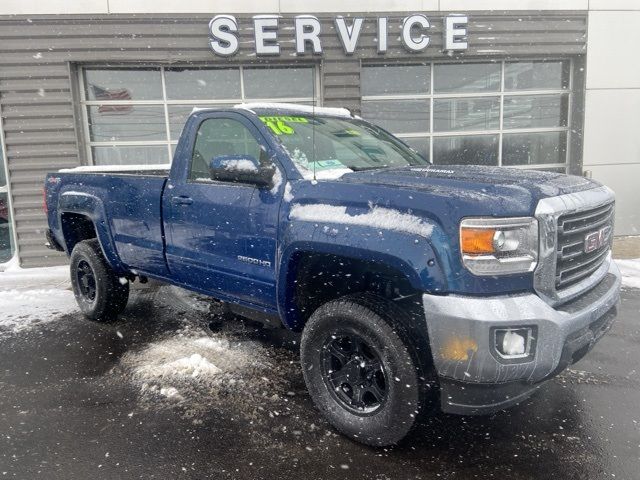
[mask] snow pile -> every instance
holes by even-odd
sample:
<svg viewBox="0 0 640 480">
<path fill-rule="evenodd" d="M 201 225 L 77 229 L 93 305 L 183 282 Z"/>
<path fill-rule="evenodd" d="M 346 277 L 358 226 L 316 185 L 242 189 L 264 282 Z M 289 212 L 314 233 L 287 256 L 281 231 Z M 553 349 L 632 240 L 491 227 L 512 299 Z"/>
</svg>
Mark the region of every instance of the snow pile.
<svg viewBox="0 0 640 480">
<path fill-rule="evenodd" d="M 127 352 L 121 360 L 119 367 L 139 389 L 143 404 L 157 406 L 158 402 L 166 402 L 166 406 L 179 406 L 185 408 L 189 416 L 195 416 L 211 410 L 231 408 L 253 418 L 266 402 L 272 401 L 285 391 L 286 375 L 291 374 L 277 370 L 275 354 L 252 340 L 235 341 L 220 334 L 214 337 L 202 327 L 192 325 L 149 345 L 142 350 Z"/>
<path fill-rule="evenodd" d="M 615 262 L 619 268 L 622 274 L 622 282 L 623 286 L 640 289 L 640 259 L 632 259 L 626 260 L 616 259 Z"/>
<path fill-rule="evenodd" d="M 433 227 L 421 218 L 414 215 L 387 208 L 376 206 L 370 206 L 370 210 L 366 213 L 355 215 L 351 215 L 346 212 L 347 207 L 322 204 L 305 205 L 297 204 L 291 208 L 290 218 L 310 222 L 324 222 L 336 224 L 358 225 L 387 230 L 391 230 L 414 234 L 426 237 L 431 235 Z"/>
</svg>

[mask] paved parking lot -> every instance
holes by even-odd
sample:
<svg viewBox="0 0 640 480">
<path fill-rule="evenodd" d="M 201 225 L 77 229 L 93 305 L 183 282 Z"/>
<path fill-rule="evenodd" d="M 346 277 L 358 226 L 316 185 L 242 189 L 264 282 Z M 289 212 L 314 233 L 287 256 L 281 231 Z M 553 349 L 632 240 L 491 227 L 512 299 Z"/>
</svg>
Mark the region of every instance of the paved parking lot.
<svg viewBox="0 0 640 480">
<path fill-rule="evenodd" d="M 384 449 L 366 448 L 336 434 L 318 415 L 305 391 L 297 359 L 296 337 L 238 322 L 213 333 L 207 326 L 207 306 L 174 288 L 164 287 L 136 293 L 124 317 L 115 324 L 92 324 L 76 313 L 69 298 L 53 300 L 64 306 L 57 311 L 37 308 L 53 290 L 23 298 L 26 293 L 16 291 L 8 301 L 25 301 L 32 307 L 28 315 L 0 323 L 0 478 L 92 479 L 113 478 L 209 478 L 270 479 L 307 478 L 394 479 L 555 478 L 569 479 L 640 478 L 640 290 L 625 289 L 619 318 L 612 330 L 585 359 L 543 387 L 535 397 L 512 410 L 489 417 L 459 417 L 440 414 L 420 425 L 400 446 Z"/>
</svg>

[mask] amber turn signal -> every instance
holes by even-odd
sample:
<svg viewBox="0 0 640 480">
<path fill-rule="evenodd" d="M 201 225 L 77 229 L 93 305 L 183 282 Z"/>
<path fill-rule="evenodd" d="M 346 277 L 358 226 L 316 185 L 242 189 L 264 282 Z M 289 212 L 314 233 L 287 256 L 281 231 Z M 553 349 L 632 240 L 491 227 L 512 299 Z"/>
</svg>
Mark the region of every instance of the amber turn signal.
<svg viewBox="0 0 640 480">
<path fill-rule="evenodd" d="M 471 255 L 490 254 L 495 253 L 494 238 L 496 231 L 495 229 L 462 228 L 460 233 L 461 235 L 461 249 L 463 254 Z"/>
</svg>

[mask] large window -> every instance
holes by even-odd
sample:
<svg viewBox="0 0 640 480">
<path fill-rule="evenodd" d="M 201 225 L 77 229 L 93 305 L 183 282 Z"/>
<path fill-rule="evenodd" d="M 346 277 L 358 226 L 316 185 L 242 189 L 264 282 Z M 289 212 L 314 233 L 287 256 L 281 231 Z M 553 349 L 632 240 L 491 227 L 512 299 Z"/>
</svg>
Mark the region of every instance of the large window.
<svg viewBox="0 0 640 480">
<path fill-rule="evenodd" d="M 570 130 L 571 76 L 571 63 L 567 60 L 540 61 L 539 60 L 490 62 L 401 64 L 364 66 L 362 70 L 362 114 L 364 118 L 382 126 L 403 139 L 436 164 L 476 164 L 514 166 L 566 170 Z"/>
<path fill-rule="evenodd" d="M 4 263 L 10 260 L 13 256 L 14 251 L 13 240 L 12 225 L 11 210 L 9 204 L 9 197 L 7 181 L 5 156 L 4 155 L 4 146 L 2 133 L 0 133 L 0 263 Z M 1 123 L 0 128 L 2 128 Z"/>
<path fill-rule="evenodd" d="M 188 67 L 87 67 L 81 71 L 82 102 L 89 158 L 96 165 L 169 163 L 185 122 L 194 107 L 216 106 L 225 107 L 244 102 L 271 101 L 311 104 L 318 98 L 315 69 L 309 66 L 285 67 L 256 67 L 225 68 Z"/>
</svg>

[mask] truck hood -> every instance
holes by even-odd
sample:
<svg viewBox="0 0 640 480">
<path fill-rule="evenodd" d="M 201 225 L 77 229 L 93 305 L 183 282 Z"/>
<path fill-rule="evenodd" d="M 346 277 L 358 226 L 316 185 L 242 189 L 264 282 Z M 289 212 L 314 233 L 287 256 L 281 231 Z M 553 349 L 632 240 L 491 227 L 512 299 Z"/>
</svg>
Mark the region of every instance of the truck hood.
<svg viewBox="0 0 640 480">
<path fill-rule="evenodd" d="M 456 165 L 447 166 L 406 167 L 349 173 L 341 177 L 342 182 L 395 187 L 446 196 L 453 199 L 467 200 L 471 197 L 511 198 L 528 199 L 530 203 L 535 203 L 542 198 L 577 192 L 601 186 L 597 182 L 581 177 L 563 174 L 511 168 Z"/>
</svg>

